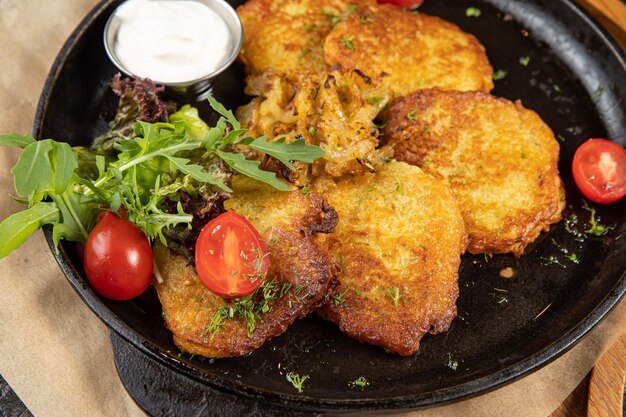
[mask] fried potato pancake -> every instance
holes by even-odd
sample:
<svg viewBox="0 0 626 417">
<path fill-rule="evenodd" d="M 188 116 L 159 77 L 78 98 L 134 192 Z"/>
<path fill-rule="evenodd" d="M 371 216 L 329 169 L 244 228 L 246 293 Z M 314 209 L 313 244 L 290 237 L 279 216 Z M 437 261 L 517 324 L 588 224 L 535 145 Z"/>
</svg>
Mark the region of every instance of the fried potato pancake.
<svg viewBox="0 0 626 417">
<path fill-rule="evenodd" d="M 248 72 L 257 73 L 271 67 L 282 73 L 291 73 L 305 71 L 317 72 L 326 70 L 323 54 L 324 39 L 337 22 L 356 10 L 356 5 L 372 3 L 374 0 L 250 0 L 236 9 L 243 25 L 244 35 L 240 58 L 247 67 Z"/>
<path fill-rule="evenodd" d="M 541 231 L 549 229 L 549 225 L 560 220 L 565 203 L 563 185 L 558 171 L 559 145 L 550 129 L 535 112 L 524 108 L 519 101 L 515 103 L 480 92 L 456 92 L 433 89 L 420 91 L 394 101 L 385 116 L 388 123 L 383 132 L 387 147 L 391 147 L 394 158 L 420 167 L 425 171 L 442 179 L 457 195 L 469 235 L 469 253 L 513 253 L 520 256 L 528 244 L 535 240 Z"/>
<path fill-rule="evenodd" d="M 314 236 L 316 232 L 333 230 L 336 215 L 319 194 L 310 194 L 307 198 L 300 191 L 280 192 L 252 180 L 241 180 L 232 185 L 236 191 L 233 198 L 227 202 L 227 207 L 247 218 L 259 231 L 270 253 L 270 267 L 265 282 L 273 283 L 260 293 L 256 293 L 252 299 L 261 304 L 266 301 L 267 311 L 250 310 L 255 317 L 251 333 L 250 322 L 237 313 L 242 305 L 226 301 L 208 290 L 200 281 L 192 266 L 188 265 L 185 258 L 174 254 L 162 245 L 156 245 L 154 253 L 157 266 L 163 278 L 163 283 L 155 285 L 162 306 L 165 323 L 174 336 L 174 342 L 183 351 L 208 357 L 242 356 L 259 347 L 267 340 L 283 333 L 294 320 L 316 309 L 335 286 L 337 268 L 326 252 L 315 243 Z M 218 310 L 227 311 L 233 306 L 234 317 L 220 316 Z"/>
<path fill-rule="evenodd" d="M 377 148 L 379 131 L 374 120 L 392 96 L 389 86 L 384 78 L 372 78 L 358 70 L 343 73 L 334 71 L 311 74 L 304 73 L 288 76 L 270 70 L 259 75 L 247 77 L 246 94 L 256 97 L 248 104 L 237 109 L 237 117 L 251 136 L 265 135 L 271 140 L 285 136 L 290 137 L 301 136 L 308 142 L 322 147 L 327 155 L 313 163 L 311 175 L 315 176 L 325 173 L 335 177 L 347 174 L 360 174 L 372 170 L 383 157 Z M 295 182 L 301 185 L 310 182 L 307 178 Z"/>
<path fill-rule="evenodd" d="M 457 313 L 456 302 L 458 295 L 458 272 L 461 254 L 465 251 L 466 237 L 462 216 L 452 191 L 441 182 L 422 172 L 419 168 L 400 162 L 391 161 L 375 174 L 367 174 L 338 181 L 322 180 L 315 184 L 337 211 L 339 219 L 335 232 L 319 237 L 342 269 L 338 276 L 340 284 L 332 299 L 318 310 L 320 316 L 337 324 L 343 332 L 361 341 L 376 345 L 404 356 L 415 353 L 424 334 L 428 332 L 435 334 L 446 331 Z"/>
<path fill-rule="evenodd" d="M 357 68 L 370 75 L 387 74 L 396 96 L 404 96 L 419 89 L 435 87 L 463 91 L 481 90 L 487 92 L 493 88 L 492 69 L 483 47 L 473 35 L 463 32 L 458 26 L 439 18 L 420 13 L 414 13 L 389 4 L 371 4 L 348 16 L 329 33 L 324 44 L 324 54 L 326 62 L 331 66 L 340 65 L 344 70 Z"/>
</svg>

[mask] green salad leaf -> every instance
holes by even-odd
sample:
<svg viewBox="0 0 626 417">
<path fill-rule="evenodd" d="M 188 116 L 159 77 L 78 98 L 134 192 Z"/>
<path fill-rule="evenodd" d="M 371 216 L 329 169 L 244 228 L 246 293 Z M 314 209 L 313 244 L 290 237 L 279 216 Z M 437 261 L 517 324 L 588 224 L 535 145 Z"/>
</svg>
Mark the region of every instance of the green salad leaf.
<svg viewBox="0 0 626 417">
<path fill-rule="evenodd" d="M 150 240 L 158 239 L 167 245 L 164 231 L 183 225 L 190 229 L 194 217 L 183 208 L 180 192 L 185 193 L 196 183 L 195 193 L 201 192 L 209 205 L 213 201 L 223 201 L 231 191 L 228 183 L 233 171 L 246 175 L 282 191 L 288 191 L 293 188 L 271 172 L 260 168 L 260 160 L 249 160 L 241 153 L 236 153 L 239 147 L 247 146 L 257 152 L 276 158 L 292 170 L 292 161 L 311 162 L 325 154 L 320 147 L 307 144 L 301 137 L 287 144 L 284 138 L 269 143 L 265 137 L 250 138 L 232 113 L 210 96 L 209 103 L 221 117 L 212 128 L 199 118 L 197 109 L 187 105 L 169 116 L 170 122 L 136 121 L 128 137 L 112 135 L 106 142 L 97 141 L 92 148 L 78 147 L 72 148 L 69 144 L 48 139 L 37 141 L 30 135 L 9 134 L 0 136 L 0 146 L 14 146 L 24 148 L 13 170 L 16 194 L 29 204 L 29 208 L 11 216 L 0 223 L 0 257 L 5 256 L 20 245 L 36 230 L 47 224 L 53 225 L 53 239 L 56 246 L 61 239 L 84 242 L 95 222 L 97 213 L 105 209 L 117 211 L 123 207 L 129 220 L 136 224 Z"/>
</svg>

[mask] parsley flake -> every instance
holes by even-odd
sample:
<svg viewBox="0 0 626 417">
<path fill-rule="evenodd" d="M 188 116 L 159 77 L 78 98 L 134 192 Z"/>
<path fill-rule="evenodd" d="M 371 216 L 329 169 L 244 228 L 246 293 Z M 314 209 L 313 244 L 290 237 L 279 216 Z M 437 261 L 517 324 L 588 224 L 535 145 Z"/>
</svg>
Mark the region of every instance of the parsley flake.
<svg viewBox="0 0 626 417">
<path fill-rule="evenodd" d="M 526 56 L 522 56 L 524 57 L 520 57 L 519 62 L 520 64 L 524 66 L 528 66 L 530 62 L 530 57 Z"/>
</svg>

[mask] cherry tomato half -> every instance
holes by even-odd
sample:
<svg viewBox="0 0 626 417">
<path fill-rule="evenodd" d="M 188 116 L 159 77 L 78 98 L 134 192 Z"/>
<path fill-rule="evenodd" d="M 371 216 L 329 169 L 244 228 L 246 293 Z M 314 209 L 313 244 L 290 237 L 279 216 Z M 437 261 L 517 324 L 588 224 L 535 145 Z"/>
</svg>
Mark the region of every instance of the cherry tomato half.
<svg viewBox="0 0 626 417">
<path fill-rule="evenodd" d="M 422 4 L 424 0 L 378 0 L 378 3 L 386 3 L 395 5 L 400 7 L 409 8 L 416 7 Z"/>
<path fill-rule="evenodd" d="M 572 163 L 572 170 L 574 179 L 581 192 L 589 199 L 598 203 L 611 203 L 619 200 L 626 195 L 626 150 L 617 144 L 608 140 L 593 138 L 583 143 L 576 151 Z"/>
<path fill-rule="evenodd" d="M 89 282 L 96 292 L 105 297 L 115 300 L 126 300 L 142 294 L 150 284 L 153 272 L 153 256 L 150 244 L 143 232 L 132 223 L 111 212 L 103 212 L 100 220 L 90 233 L 85 245 L 83 258 L 85 271 Z"/>
<path fill-rule="evenodd" d="M 251 294 L 261 283 L 269 268 L 269 258 L 267 249 L 258 232 L 248 220 L 232 211 L 227 211 L 205 225 L 200 234 L 195 247 L 195 260 L 197 273 L 201 281 L 211 292 L 224 298 L 238 298 Z"/>
</svg>

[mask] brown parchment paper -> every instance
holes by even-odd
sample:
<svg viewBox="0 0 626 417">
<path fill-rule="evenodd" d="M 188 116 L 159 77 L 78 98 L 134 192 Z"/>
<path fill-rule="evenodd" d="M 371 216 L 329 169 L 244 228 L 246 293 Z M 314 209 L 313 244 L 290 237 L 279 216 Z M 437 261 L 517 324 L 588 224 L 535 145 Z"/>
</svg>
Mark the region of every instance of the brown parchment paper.
<svg viewBox="0 0 626 417">
<path fill-rule="evenodd" d="M 127 394 L 117 376 L 106 328 L 79 298 L 59 270 L 40 232 L 37 232 L 18 250 L 0 262 L 0 372 L 35 416 L 144 416 L 142 412 Z M 0 132 L 30 132 L 36 104 L 46 76 L 54 58 L 73 29 L 95 4 L 97 0 L 0 0 Z M 548 366 L 514 383 L 488 394 L 447 406 L 406 414 L 423 417 L 444 416 L 472 416 L 544 417 L 553 411 L 581 381 L 601 354 L 626 330 L 626 302 L 623 301 L 597 328 L 572 350 Z M 8 197 L 13 188 L 10 170 L 19 154 L 16 150 L 0 148 L 0 220 L 22 208 Z"/>
</svg>

